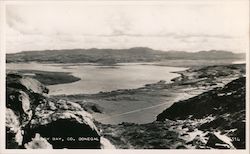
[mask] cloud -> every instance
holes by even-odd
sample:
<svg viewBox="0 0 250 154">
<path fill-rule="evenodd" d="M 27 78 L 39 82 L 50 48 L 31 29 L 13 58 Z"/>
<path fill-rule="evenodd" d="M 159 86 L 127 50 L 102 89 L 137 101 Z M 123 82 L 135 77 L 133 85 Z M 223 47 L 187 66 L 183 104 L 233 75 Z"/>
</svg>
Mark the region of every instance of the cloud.
<svg viewBox="0 0 250 154">
<path fill-rule="evenodd" d="M 10 5 L 6 7 L 6 24 L 7 52 L 18 52 L 24 50 L 37 50 L 52 49 L 75 48 L 127 48 L 137 46 L 145 46 L 156 49 L 165 50 L 184 50 L 191 51 L 217 49 L 240 51 L 246 50 L 248 38 L 247 8 L 245 3 L 238 3 L 234 2 L 233 4 L 212 2 L 208 4 L 184 3 L 172 3 L 168 2 L 160 5 L 125 5 L 113 2 L 116 4 L 89 4 L 81 3 L 67 5 L 63 4 L 46 4 L 40 5 L 36 3 L 28 5 Z"/>
<path fill-rule="evenodd" d="M 16 11 L 16 10 L 11 9 L 8 7 L 6 7 L 6 23 L 7 23 L 9 27 L 11 27 L 15 28 L 15 26 L 17 26 L 19 24 L 24 24 L 24 22 L 23 18 L 18 15 Z"/>
</svg>

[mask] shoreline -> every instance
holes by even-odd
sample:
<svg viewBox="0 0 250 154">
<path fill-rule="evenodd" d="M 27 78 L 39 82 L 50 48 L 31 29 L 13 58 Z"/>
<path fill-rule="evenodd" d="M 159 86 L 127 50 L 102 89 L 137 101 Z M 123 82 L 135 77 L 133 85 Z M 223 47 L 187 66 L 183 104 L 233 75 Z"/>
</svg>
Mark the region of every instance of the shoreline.
<svg viewBox="0 0 250 154">
<path fill-rule="evenodd" d="M 73 76 L 79 80 L 75 80 L 67 82 L 67 78 L 63 76 L 61 77 L 63 82 L 60 83 L 60 79 L 54 79 L 55 83 L 51 82 L 53 85 L 45 83 L 50 90 L 50 95 L 54 95 L 67 94 L 65 95 L 74 94 L 94 94 L 98 93 L 102 91 L 107 92 L 113 91 L 121 89 L 135 89 L 143 87 L 144 85 L 153 83 L 164 80 L 171 83 L 171 79 L 179 76 L 180 75 L 173 72 L 176 71 L 185 70 L 188 68 L 176 67 L 170 67 L 168 66 L 164 67 L 160 67 L 156 66 L 152 63 L 132 63 L 126 64 L 122 63 L 117 66 L 113 66 L 110 69 L 110 66 L 90 66 L 88 65 L 72 67 L 71 64 L 55 65 L 34 65 L 27 64 L 19 65 L 9 65 L 8 69 L 15 69 L 20 71 L 24 68 L 28 69 L 41 70 L 48 68 L 49 73 L 55 72 L 56 73 L 64 72 Z M 160 73 L 159 76 L 155 76 L 154 73 L 148 74 L 151 72 L 156 72 Z M 114 72 L 114 77 L 112 77 L 112 72 Z M 29 68 L 30 66 L 34 66 L 34 68 Z M 137 69 L 140 72 L 135 73 Z M 144 65 L 150 65 L 145 67 Z M 66 82 L 63 81 L 65 78 Z M 118 67 L 119 69 L 115 69 Z M 101 75 L 105 75 L 102 77 Z M 128 71 L 128 73 L 125 72 Z"/>
<path fill-rule="evenodd" d="M 104 92 L 100 92 L 92 94 L 54 95 L 50 95 L 51 97 L 59 99 L 65 99 L 82 104 L 95 104 L 90 108 L 100 108 L 103 110 L 102 113 L 97 113 L 93 112 L 93 116 L 97 119 L 101 119 L 100 123 L 101 122 L 106 123 L 117 124 L 123 122 L 146 123 L 154 121 L 156 116 L 163 111 L 163 109 L 170 107 L 173 103 L 193 97 L 212 89 L 216 87 L 221 87 L 234 79 L 240 74 L 241 70 L 242 64 L 228 64 L 228 65 L 198 66 L 188 68 L 184 69 L 186 70 L 170 72 L 173 73 L 177 73 L 179 76 L 171 79 L 171 83 L 166 83 L 163 79 L 155 83 L 146 84 L 142 87 L 137 88 L 133 89 L 120 89 Z M 204 78 L 204 76 L 208 76 L 208 78 Z M 234 70 L 238 70 L 235 73 Z M 133 106 L 129 105 L 133 103 Z"/>
<path fill-rule="evenodd" d="M 168 83 L 161 81 L 152 84 L 148 84 L 140 88 L 128 90 L 118 90 L 106 93 L 100 93 L 92 95 L 79 95 L 57 96 L 48 98 L 48 103 L 55 102 L 65 107 L 66 111 L 78 108 L 93 115 L 93 123 L 100 131 L 100 136 L 107 138 L 116 148 L 151 149 L 165 148 L 176 149 L 191 149 L 195 148 L 200 149 L 215 149 L 219 148 L 232 149 L 240 149 L 245 147 L 244 128 L 244 101 L 244 83 L 245 65 L 233 65 L 219 65 L 193 68 L 180 72 L 182 76 L 173 79 L 173 83 Z M 51 113 L 57 110 L 52 104 Z M 70 108 L 69 104 L 76 104 Z M 221 114 L 218 109 L 224 111 Z M 239 139 L 239 141 L 233 140 L 235 138 Z M 215 144 L 220 142 L 220 146 Z M 236 104 L 238 107 L 234 110 Z M 224 141 L 225 137 L 228 141 Z M 222 105 L 222 107 L 216 105 Z"/>
<path fill-rule="evenodd" d="M 179 72 L 183 74 L 183 75 L 174 79 L 173 83 L 165 83 L 164 81 L 160 81 L 156 83 L 146 85 L 142 87 L 135 89 L 128 89 L 116 90 L 109 92 L 105 92 L 94 94 L 63 95 L 53 96 L 52 97 L 60 99 L 65 99 L 76 102 L 80 104 L 87 104 L 88 102 L 93 103 L 104 108 L 104 113 L 93 113 L 94 118 L 101 119 L 102 123 L 118 124 L 122 122 L 143 123 L 148 123 L 154 121 L 156 116 L 160 113 L 165 109 L 169 107 L 175 102 L 188 99 L 196 96 L 200 94 L 213 89 L 217 87 L 221 87 L 240 76 L 242 70 L 244 65 L 233 65 L 217 66 L 210 66 L 198 68 L 191 68 L 187 70 Z M 202 78 L 203 74 L 212 73 L 215 69 L 219 74 L 216 73 L 208 78 Z M 152 114 L 147 116 L 145 110 L 150 110 L 150 109 L 154 110 Z M 220 74 L 221 70 L 226 70 L 227 74 Z M 145 121 L 141 120 L 137 121 L 135 117 L 145 119 Z M 128 104 L 133 104 L 134 106 L 132 109 Z M 144 114 L 143 118 L 140 116 Z M 119 103 L 121 107 L 118 106 Z"/>
</svg>

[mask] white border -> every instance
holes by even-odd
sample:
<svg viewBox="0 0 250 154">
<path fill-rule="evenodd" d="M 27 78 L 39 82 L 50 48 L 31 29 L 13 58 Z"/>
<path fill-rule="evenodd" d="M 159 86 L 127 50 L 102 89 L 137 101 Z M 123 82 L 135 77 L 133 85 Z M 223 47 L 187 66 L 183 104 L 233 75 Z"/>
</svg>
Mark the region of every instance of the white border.
<svg viewBox="0 0 250 154">
<path fill-rule="evenodd" d="M 187 3 L 191 2 L 200 3 L 226 3 L 226 1 L 243 1 L 249 4 L 249 0 L 211 0 L 206 2 L 197 0 L 190 0 L 186 1 L 180 0 L 172 1 L 174 0 L 156 0 L 158 1 L 144 0 L 131 1 L 125 0 L 112 0 L 108 1 L 102 0 L 95 1 L 87 0 L 76 0 L 72 1 L 58 0 L 51 1 L 39 0 L 36 1 L 34 0 L 18 1 L 8 0 L 0 0 L 0 67 L 0 109 L 2 110 L 0 113 L 0 154 L 18 154 L 16 153 L 25 154 L 31 154 L 35 153 L 40 154 L 54 153 L 67 154 L 71 152 L 78 153 L 89 153 L 89 152 L 97 154 L 102 153 L 109 153 L 114 154 L 121 153 L 119 154 L 136 153 L 140 154 L 163 153 L 174 153 L 197 154 L 201 154 L 199 153 L 207 154 L 211 153 L 216 154 L 231 154 L 235 153 L 240 154 L 249 154 L 249 94 L 249 64 L 250 58 L 249 49 L 250 43 L 248 44 L 248 48 L 246 54 L 246 76 L 247 80 L 246 85 L 246 141 L 246 150 L 192 150 L 188 149 L 184 150 L 169 149 L 161 150 L 125 150 L 121 149 L 117 150 L 71 150 L 60 149 L 56 150 L 55 149 L 51 150 L 36 150 L 22 149 L 18 150 L 10 149 L 5 149 L 5 72 L 5 52 L 6 54 L 5 45 L 5 6 L 8 4 L 28 4 L 41 3 L 39 4 L 47 3 L 51 4 L 78 3 L 83 3 L 86 5 L 97 4 L 104 5 L 112 5 L 116 4 L 125 5 L 141 5 L 143 2 L 143 5 L 163 5 L 167 2 L 176 3 Z M 249 21 L 249 13 L 248 15 L 248 23 Z M 247 24 L 250 25 L 250 23 Z"/>
<path fill-rule="evenodd" d="M 5 89 L 6 91 L 5 84 L 5 51 L 6 53 L 5 46 L 5 29 L 4 31 L 5 25 L 5 3 L 2 1 L 0 1 L 0 103 L 0 125 L 0 154 L 2 154 L 2 151 L 5 147 L 5 101 Z"/>
</svg>

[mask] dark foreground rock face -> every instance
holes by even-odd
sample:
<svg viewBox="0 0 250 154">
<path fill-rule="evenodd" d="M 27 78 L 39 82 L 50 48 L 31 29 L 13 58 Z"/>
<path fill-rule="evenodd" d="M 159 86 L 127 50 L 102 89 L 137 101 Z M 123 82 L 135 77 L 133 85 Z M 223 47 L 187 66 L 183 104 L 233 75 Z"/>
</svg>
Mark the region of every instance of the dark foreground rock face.
<svg viewBox="0 0 250 154">
<path fill-rule="evenodd" d="M 6 148 L 10 149 L 23 148 L 58 148 L 56 149 L 65 148 L 82 148 L 95 149 L 101 147 L 99 132 L 93 122 L 92 116 L 87 112 L 82 109 L 80 105 L 72 102 L 62 100 L 56 101 L 47 97 L 48 89 L 36 80 L 16 74 L 8 74 L 6 80 L 6 85 L 7 89 L 6 94 L 7 101 L 6 102 Z"/>
<path fill-rule="evenodd" d="M 208 117 L 213 117 L 213 120 L 208 121 L 196 126 L 199 130 L 212 132 L 219 131 L 223 134 L 231 138 L 231 141 L 236 148 L 243 149 L 245 148 L 245 111 L 246 102 L 245 97 L 245 77 L 241 77 L 229 83 L 222 88 L 217 88 L 204 93 L 190 99 L 174 103 L 171 107 L 165 110 L 157 116 L 157 121 L 165 121 L 166 119 L 177 120 L 187 120 L 204 119 Z M 221 144 L 215 135 L 211 135 L 207 144 L 211 147 L 218 148 L 227 148 L 226 144 L 222 145 Z"/>
</svg>

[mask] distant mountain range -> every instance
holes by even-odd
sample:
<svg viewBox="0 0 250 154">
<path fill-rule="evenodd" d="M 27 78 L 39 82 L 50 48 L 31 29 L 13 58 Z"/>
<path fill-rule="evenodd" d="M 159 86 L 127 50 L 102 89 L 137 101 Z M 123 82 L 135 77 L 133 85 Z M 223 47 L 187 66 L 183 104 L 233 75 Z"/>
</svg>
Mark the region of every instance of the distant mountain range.
<svg viewBox="0 0 250 154">
<path fill-rule="evenodd" d="M 189 60 L 219 60 L 236 59 L 236 60 L 245 58 L 245 54 L 241 53 L 238 54 L 227 51 L 218 50 L 202 51 L 192 53 L 183 51 L 166 51 L 166 52 L 143 47 L 134 47 L 136 48 L 124 49 L 99 49 L 95 48 L 87 49 L 77 49 L 55 50 L 31 51 L 24 51 L 19 53 L 11 54 L 6 54 L 6 63 L 15 62 L 31 62 L 54 63 L 93 63 L 110 64 L 130 62 L 150 62 L 166 60 L 174 60 L 178 59 Z"/>
</svg>

